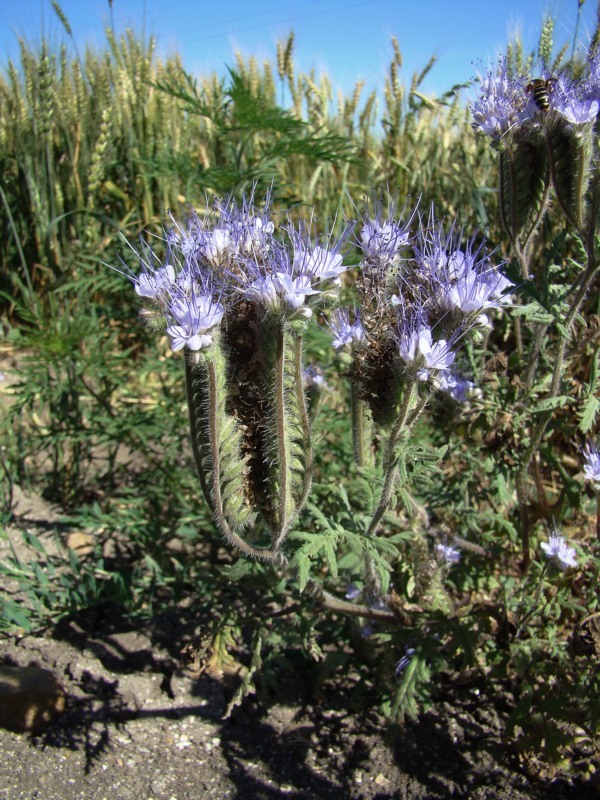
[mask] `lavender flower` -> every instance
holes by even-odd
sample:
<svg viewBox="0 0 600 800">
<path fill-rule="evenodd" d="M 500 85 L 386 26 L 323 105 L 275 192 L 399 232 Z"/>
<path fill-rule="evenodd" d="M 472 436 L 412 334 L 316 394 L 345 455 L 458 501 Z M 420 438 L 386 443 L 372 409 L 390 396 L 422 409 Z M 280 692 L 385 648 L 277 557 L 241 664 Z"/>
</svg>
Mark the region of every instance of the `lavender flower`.
<svg viewBox="0 0 600 800">
<path fill-rule="evenodd" d="M 338 289 L 341 284 L 340 275 L 348 269 L 343 263 L 343 258 L 340 251 L 344 243 L 353 229 L 354 223 L 348 223 L 336 239 L 331 238 L 326 242 L 316 241 L 311 237 L 312 219 L 306 224 L 300 223 L 299 228 L 295 228 L 291 225 L 286 228 L 293 246 L 292 273 L 296 275 L 303 275 L 309 278 L 311 282 L 320 292 L 332 289 L 337 291 L 331 296 L 336 298 Z"/>
<path fill-rule="evenodd" d="M 379 262 L 394 262 L 397 258 L 402 249 L 406 247 L 409 241 L 409 234 L 406 228 L 394 222 L 387 222 L 380 224 L 375 221 L 367 221 L 363 226 L 360 233 L 361 247 L 365 255 Z"/>
<path fill-rule="evenodd" d="M 337 309 L 334 313 L 329 323 L 329 326 L 334 336 L 332 344 L 335 350 L 348 345 L 359 345 L 364 341 L 365 333 L 358 313 L 354 310 L 354 321 L 350 323 L 350 314 L 348 309 Z"/>
<path fill-rule="evenodd" d="M 358 599 L 362 595 L 362 590 L 353 583 L 348 585 L 345 596 L 347 600 L 353 601 Z"/>
<path fill-rule="evenodd" d="M 467 262 L 463 274 L 453 283 L 441 283 L 438 291 L 437 298 L 441 308 L 445 308 L 449 310 L 456 309 L 466 316 L 475 315 L 480 323 L 487 324 L 487 317 L 483 312 L 500 307 L 505 301 L 503 291 L 513 285 L 502 275 L 491 268 L 486 271 L 480 270 Z"/>
<path fill-rule="evenodd" d="M 476 236 L 467 242 L 464 251 L 457 246 L 462 233 L 454 224 L 447 236 L 439 223 L 434 220 L 432 210 L 428 227 L 420 230 L 418 243 L 415 249 L 416 260 L 423 278 L 427 281 L 441 311 L 456 311 L 473 321 L 484 324 L 489 324 L 484 312 L 502 306 L 507 300 L 506 292 L 514 285 L 490 262 L 490 255 L 485 249 L 485 241 L 476 246 Z"/>
<path fill-rule="evenodd" d="M 208 332 L 220 324 L 225 311 L 224 307 L 219 302 L 215 302 L 211 294 L 203 294 L 193 291 L 190 295 L 182 294 L 173 298 L 169 304 L 167 314 L 172 320 L 167 329 L 167 333 L 171 338 L 171 344 L 173 351 L 177 351 L 186 346 L 193 351 L 205 349 L 213 343 L 213 338 Z"/>
<path fill-rule="evenodd" d="M 183 257 L 185 262 L 188 263 L 194 260 L 197 254 L 198 248 L 198 232 L 202 227 L 196 212 L 192 211 L 189 215 L 187 230 L 183 230 L 177 221 L 171 214 L 172 227 L 166 233 L 166 240 L 169 252 L 176 253 L 180 253 Z"/>
<path fill-rule="evenodd" d="M 600 489 L 600 451 L 593 444 L 588 442 L 588 443 L 584 449 L 584 475 L 586 480 L 590 481 L 594 484 L 596 489 Z"/>
<path fill-rule="evenodd" d="M 197 264 L 194 259 L 189 259 L 184 265 L 177 276 L 175 282 L 175 288 L 184 294 L 190 294 L 194 289 L 199 280 L 201 282 L 205 279 L 200 271 Z"/>
<path fill-rule="evenodd" d="M 262 305 L 271 310 L 276 310 L 279 306 L 279 301 L 278 288 L 272 275 L 258 275 L 255 280 L 248 282 L 242 289 L 243 295 L 246 299 L 255 304 Z"/>
<path fill-rule="evenodd" d="M 531 80 L 512 74 L 506 59 L 501 61 L 496 74 L 488 71 L 485 76 L 480 76 L 479 96 L 470 105 L 474 129 L 492 137 L 493 141 L 498 142 L 512 129 L 521 130 L 538 128 L 548 115 L 549 125 L 561 119 L 577 132 L 588 129 L 589 125 L 596 119 L 600 109 L 600 67 L 597 54 L 588 58 L 588 69 L 583 78 L 575 80 L 567 71 L 557 75 L 550 74 L 546 71 L 538 78 Z"/>
<path fill-rule="evenodd" d="M 320 246 L 316 246 L 311 249 L 306 249 L 301 246 L 296 246 L 294 250 L 293 268 L 296 273 L 308 275 L 317 282 L 328 280 L 339 280 L 339 275 L 347 269 L 342 262 L 342 256 L 338 253 L 330 251 Z"/>
<path fill-rule="evenodd" d="M 297 311 L 304 306 L 307 296 L 318 294 L 318 290 L 313 290 L 309 279 L 304 276 L 294 277 L 285 272 L 278 272 L 274 275 L 259 276 L 253 281 L 243 288 L 243 295 L 252 302 L 262 305 L 273 312 Z M 305 308 L 306 316 L 312 315 L 311 309 Z"/>
<path fill-rule="evenodd" d="M 254 207 L 254 189 L 249 199 L 244 198 L 240 207 L 232 198 L 216 204 L 221 220 L 229 232 L 239 254 L 244 257 L 262 261 L 267 258 L 271 248 L 272 238 L 275 226 L 270 217 L 271 196 L 269 191 L 261 208 Z"/>
<path fill-rule="evenodd" d="M 273 241 L 266 260 L 262 263 L 252 260 L 247 260 L 240 266 L 241 272 L 238 278 L 241 283 L 239 290 L 245 299 L 263 306 L 272 313 L 283 316 L 308 319 L 312 314 L 312 310 L 305 305 L 307 297 L 319 294 L 320 290 L 313 287 L 310 276 L 299 272 L 295 273 L 289 254 L 283 246 Z"/>
<path fill-rule="evenodd" d="M 481 397 L 481 391 L 473 381 L 461 377 L 451 372 L 441 372 L 437 378 L 437 384 L 438 388 L 458 403 L 463 404 L 473 398 L 477 398 Z"/>
<path fill-rule="evenodd" d="M 553 107 L 567 122 L 574 126 L 582 126 L 595 120 L 600 109 L 600 105 L 597 100 L 585 99 L 578 99 L 575 97 L 570 97 L 554 103 Z"/>
<path fill-rule="evenodd" d="M 186 263 L 193 263 L 197 272 L 220 274 L 234 269 L 238 258 L 253 258 L 262 262 L 270 250 L 274 225 L 270 220 L 270 197 L 268 193 L 262 208 L 257 209 L 253 206 L 253 193 L 248 201 L 245 197 L 240 205 L 232 198 L 221 200 L 214 200 L 208 214 L 201 217 L 193 210 L 188 214 L 187 226 L 183 229 L 175 219 L 167 235 L 167 242 L 170 250 L 181 255 Z"/>
<path fill-rule="evenodd" d="M 577 565 L 576 555 L 576 551 L 572 548 L 568 546 L 563 536 L 555 529 L 549 536 L 548 542 L 542 542 L 540 546 L 545 553 L 547 558 L 553 561 L 563 569 L 569 567 L 573 567 Z"/>
<path fill-rule="evenodd" d="M 302 371 L 303 382 L 306 389 L 309 390 L 314 389 L 312 390 L 322 391 L 327 385 L 325 377 L 322 373 L 319 368 L 313 365 L 307 365 Z"/>
<path fill-rule="evenodd" d="M 274 223 L 269 220 L 265 221 L 262 217 L 251 217 L 246 224 L 241 226 L 238 235 L 240 250 L 242 254 L 249 254 L 262 253 L 263 255 L 268 253 L 270 238 L 275 228 Z"/>
<path fill-rule="evenodd" d="M 407 647 L 404 654 L 398 661 L 395 666 L 395 675 L 397 676 L 407 668 L 410 663 L 411 659 L 415 652 L 415 648 Z"/>
<path fill-rule="evenodd" d="M 389 215 L 384 216 L 381 198 L 375 197 L 373 204 L 373 212 L 366 211 L 358 245 L 364 254 L 363 267 L 368 266 L 384 269 L 391 266 L 397 266 L 402 262 L 405 251 L 412 239 L 411 230 L 412 223 L 417 213 L 418 205 L 411 212 L 406 222 L 402 222 L 395 219 L 395 200 L 390 201 Z M 406 208 L 400 213 L 400 218 L 405 215 Z"/>
<path fill-rule="evenodd" d="M 459 562 L 461 555 L 459 550 L 446 543 L 436 543 L 435 549 L 437 557 L 448 565 L 451 565 Z"/>
<path fill-rule="evenodd" d="M 423 278 L 429 281 L 455 280 L 463 274 L 465 262 L 465 254 L 459 249 L 458 244 L 461 237 L 461 232 L 455 221 L 452 225 L 449 232 L 445 233 L 442 224 L 436 219 L 434 207 L 432 203 L 426 224 L 419 227 L 417 238 L 414 248 L 414 253 L 416 265 Z"/>
<path fill-rule="evenodd" d="M 508 131 L 530 119 L 525 80 L 520 76 L 511 75 L 507 60 L 501 60 L 498 69 L 494 74 L 490 69 L 483 75 L 479 75 L 479 88 L 478 97 L 470 103 L 470 109 L 473 119 L 472 126 L 474 130 L 491 137 L 493 141 L 499 142 Z"/>
<path fill-rule="evenodd" d="M 202 231 L 198 243 L 198 253 L 203 260 L 211 267 L 218 267 L 230 265 L 233 258 L 238 252 L 239 248 L 230 230 L 224 227 L 219 227 L 212 230 Z"/>
<path fill-rule="evenodd" d="M 308 296 L 318 294 L 318 290 L 312 288 L 311 282 L 309 277 L 305 275 L 300 275 L 293 277 L 289 274 L 285 272 L 277 272 L 273 278 L 273 282 L 282 298 L 284 304 L 289 310 L 296 311 L 303 306 Z M 310 309 L 305 310 L 310 311 Z"/>
<path fill-rule="evenodd" d="M 175 282 L 176 277 L 173 265 L 168 265 L 155 270 L 150 270 L 146 269 L 138 276 L 133 280 L 136 293 L 141 297 L 155 300 L 159 300 L 169 295 L 171 289 Z"/>
<path fill-rule="evenodd" d="M 405 363 L 417 365 L 419 369 L 417 376 L 420 380 L 426 380 L 428 376 L 428 370 L 441 370 L 448 369 L 455 359 L 455 354 L 446 340 L 441 339 L 437 342 L 433 342 L 431 327 L 425 324 L 421 324 L 411 329 L 406 323 L 397 336 L 399 355 Z"/>
<path fill-rule="evenodd" d="M 600 105 L 597 99 L 586 92 L 586 82 L 575 82 L 569 77 L 563 74 L 552 80 L 554 84 L 552 91 L 552 109 L 570 124 L 577 128 L 595 120 L 598 114 Z"/>
</svg>

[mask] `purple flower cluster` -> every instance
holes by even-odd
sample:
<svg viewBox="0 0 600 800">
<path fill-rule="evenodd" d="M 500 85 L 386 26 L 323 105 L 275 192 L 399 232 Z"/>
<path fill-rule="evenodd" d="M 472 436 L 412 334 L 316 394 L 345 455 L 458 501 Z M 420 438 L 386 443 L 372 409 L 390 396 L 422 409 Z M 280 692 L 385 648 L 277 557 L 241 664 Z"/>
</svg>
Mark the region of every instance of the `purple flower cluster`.
<svg viewBox="0 0 600 800">
<path fill-rule="evenodd" d="M 139 297 L 145 300 L 164 314 L 167 334 L 171 337 L 172 350 L 176 351 L 186 346 L 193 351 L 203 350 L 213 343 L 212 330 L 219 325 L 225 312 L 225 307 L 220 301 L 218 287 L 209 275 L 199 272 L 195 274 L 188 260 L 184 260 L 183 265 L 178 261 L 157 267 L 158 258 L 150 246 L 144 245 L 140 259 L 143 270 L 137 276 L 128 274 L 134 284 L 135 290 Z"/>
<path fill-rule="evenodd" d="M 600 67 L 597 56 L 590 56 L 588 60 L 587 69 L 582 77 L 575 79 L 565 70 L 553 75 L 544 69 L 537 79 L 517 74 L 505 58 L 499 61 L 498 68 L 478 75 L 479 85 L 477 95 L 470 103 L 473 129 L 488 136 L 495 142 L 499 142 L 510 132 L 521 135 L 537 130 L 544 119 L 562 121 L 578 130 L 595 120 L 600 109 Z"/>
<path fill-rule="evenodd" d="M 594 122 L 598 114 L 600 107 L 595 90 L 590 91 L 590 87 L 587 81 L 574 81 L 569 75 L 563 74 L 554 79 L 550 79 L 550 89 L 549 98 L 551 102 L 551 109 L 569 124 L 577 128 Z"/>
<path fill-rule="evenodd" d="M 305 305 L 308 297 L 318 294 L 320 290 L 314 287 L 310 274 L 295 269 L 287 249 L 274 241 L 269 259 L 262 261 L 247 259 L 244 263 L 244 268 L 240 277 L 239 292 L 246 300 L 262 307 L 268 312 L 308 317 L 312 316 L 312 310 Z"/>
<path fill-rule="evenodd" d="M 354 309 L 352 322 L 350 322 L 350 310 L 343 308 L 339 308 L 334 311 L 329 322 L 329 326 L 334 338 L 333 339 L 332 346 L 337 350 L 343 347 L 350 346 L 357 347 L 364 341 L 365 335 L 363 326 L 360 320 L 360 317 L 356 309 Z"/>
<path fill-rule="evenodd" d="M 483 242 L 477 244 L 474 238 L 461 245 L 463 231 L 455 224 L 446 233 L 432 208 L 425 222 L 419 215 L 417 206 L 409 215 L 408 221 L 404 222 L 382 212 L 382 202 L 376 202 L 374 217 L 367 210 L 356 242 L 362 252 L 361 273 L 356 285 L 360 315 L 342 309 L 335 314 L 329 324 L 334 337 L 333 345 L 336 350 L 351 345 L 354 351 L 380 353 L 382 358 L 394 357 L 386 343 L 395 342 L 397 359 L 405 373 L 423 381 L 445 374 L 454 362 L 459 344 L 473 328 L 490 326 L 489 313 L 505 305 L 512 284 L 492 262 Z M 375 369 L 377 355 L 373 355 L 369 366 Z"/>
<path fill-rule="evenodd" d="M 482 397 L 482 392 L 473 381 L 462 377 L 454 372 L 447 372 L 439 375 L 437 379 L 437 384 L 439 389 L 453 399 L 456 403 L 463 404 L 473 399 L 478 399 Z"/>
<path fill-rule="evenodd" d="M 470 107 L 474 130 L 489 136 L 495 141 L 500 140 L 508 131 L 530 119 L 528 111 L 528 101 L 526 89 L 526 83 L 523 78 L 512 74 L 507 61 L 503 58 L 500 62 L 496 73 L 489 70 L 483 75 L 479 75 L 479 92 L 477 98 L 471 102 Z"/>
<path fill-rule="evenodd" d="M 552 561 L 563 569 L 576 566 L 577 562 L 576 555 L 576 551 L 566 543 L 564 536 L 557 530 L 553 530 L 547 542 L 542 542 L 540 546 L 548 559 Z"/>
<path fill-rule="evenodd" d="M 189 292 L 183 292 L 173 293 L 168 307 L 169 323 L 167 327 L 167 333 L 171 338 L 171 345 L 174 352 L 186 346 L 193 351 L 199 351 L 207 348 L 214 342 L 209 332 L 219 325 L 225 312 L 223 305 L 215 300 L 210 291 L 199 291 L 195 283 Z"/>
<path fill-rule="evenodd" d="M 287 237 L 287 246 L 274 237 L 275 225 L 271 219 L 270 200 L 268 195 L 262 207 L 254 207 L 253 197 L 238 204 L 231 199 L 214 202 L 205 216 L 191 211 L 184 226 L 174 220 L 164 239 L 166 255 L 163 261 L 149 243 L 144 243 L 139 254 L 141 269 L 138 275 L 125 271 L 134 284 L 136 293 L 152 307 L 146 318 L 155 312 L 162 315 L 173 349 L 204 350 L 213 344 L 215 332 L 228 312 L 243 301 L 259 306 L 263 312 L 291 320 L 307 320 L 312 314 L 310 300 L 320 295 L 328 301 L 338 293 L 345 268 L 340 250 L 352 227 L 348 224 L 336 241 L 311 237 L 311 225 L 289 226 L 282 229 Z"/>
<path fill-rule="evenodd" d="M 236 261 L 241 258 L 252 257 L 258 260 L 264 260 L 268 255 L 275 226 L 270 217 L 270 196 L 267 195 L 264 204 L 258 208 L 253 205 L 253 196 L 239 205 L 233 199 L 215 200 L 208 214 L 201 217 L 196 211 L 189 212 L 186 227 L 182 228 L 173 218 L 173 225 L 167 233 L 167 241 L 171 249 L 180 254 L 189 263 L 215 273 L 235 268 Z"/>
<path fill-rule="evenodd" d="M 397 341 L 400 358 L 408 365 L 415 367 L 418 380 L 428 380 L 430 370 L 440 371 L 448 369 L 454 361 L 456 354 L 452 349 L 453 345 L 442 338 L 434 342 L 431 328 L 425 322 L 411 329 L 406 323 L 399 328 Z"/>
<path fill-rule="evenodd" d="M 321 369 L 314 365 L 308 365 L 302 369 L 302 373 L 303 383 L 306 389 L 311 390 L 315 390 L 320 392 L 327 388 L 327 384 L 326 379 Z"/>
<path fill-rule="evenodd" d="M 435 550 L 437 558 L 443 563 L 450 566 L 459 562 L 461 555 L 460 550 L 449 544 L 440 542 L 436 544 Z"/>
<path fill-rule="evenodd" d="M 313 314 L 308 304 L 308 298 L 333 293 L 336 297 L 341 285 L 341 275 L 346 269 L 340 251 L 353 226 L 348 224 L 337 239 L 327 241 L 325 246 L 321 240 L 313 240 L 310 226 L 301 223 L 298 229 L 290 226 L 283 228 L 291 244 L 290 248 L 271 238 L 267 258 L 247 257 L 243 259 L 239 273 L 239 293 L 248 301 L 259 305 L 269 312 L 290 318 L 307 319 Z"/>
<path fill-rule="evenodd" d="M 437 312 L 442 316 L 449 314 L 464 324 L 477 324 L 486 328 L 489 324 L 488 312 L 507 304 L 509 291 L 513 285 L 498 268 L 505 262 L 495 267 L 491 262 L 491 254 L 487 252 L 483 242 L 478 244 L 475 236 L 462 247 L 460 243 L 462 232 L 454 225 L 446 235 L 440 224 L 431 217 L 429 225 L 420 232 L 419 240 L 415 248 L 416 260 L 422 279 L 430 286 L 431 306 L 437 306 Z"/>
<path fill-rule="evenodd" d="M 341 285 L 340 275 L 346 270 L 340 250 L 341 246 L 346 240 L 351 232 L 353 225 L 349 223 L 344 229 L 340 237 L 328 247 L 323 247 L 321 243 L 312 241 L 310 230 L 312 226 L 312 219 L 311 224 L 307 226 L 301 222 L 298 229 L 286 228 L 293 244 L 293 257 L 292 266 L 294 274 L 308 276 L 313 283 L 320 285 L 321 289 L 333 286 L 337 288 Z"/>
<path fill-rule="evenodd" d="M 400 265 L 403 261 L 405 253 L 413 238 L 411 228 L 418 211 L 417 205 L 405 221 L 401 221 L 406 211 L 406 206 L 396 219 L 396 202 L 392 199 L 389 204 L 389 212 L 385 214 L 381 198 L 376 197 L 372 204 L 372 209 L 367 207 L 357 243 L 364 256 L 362 264 L 363 269 L 389 271 L 391 267 Z"/>
<path fill-rule="evenodd" d="M 600 450 L 589 441 L 584 450 L 584 473 L 585 479 L 593 483 L 596 490 L 600 489 Z"/>
</svg>

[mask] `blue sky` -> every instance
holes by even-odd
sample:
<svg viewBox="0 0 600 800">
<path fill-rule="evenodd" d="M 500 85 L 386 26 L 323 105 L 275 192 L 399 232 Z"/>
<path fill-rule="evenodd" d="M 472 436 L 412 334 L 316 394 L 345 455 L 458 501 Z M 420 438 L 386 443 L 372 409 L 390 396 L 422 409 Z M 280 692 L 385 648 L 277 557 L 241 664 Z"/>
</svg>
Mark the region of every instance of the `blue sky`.
<svg viewBox="0 0 600 800">
<path fill-rule="evenodd" d="M 349 93 L 357 80 L 365 80 L 367 90 L 381 89 L 392 52 L 390 36 L 396 35 L 404 58 L 403 75 L 408 83 L 414 71 L 420 70 L 434 53 L 439 59 L 423 87 L 429 92 L 441 93 L 474 75 L 474 62 L 494 60 L 517 30 L 528 47 L 536 43 L 543 14 L 550 13 L 557 19 L 556 38 L 559 43 L 571 42 L 575 33 L 578 0 L 295 0 L 268 0 L 212 2 L 198 0 L 113 0 L 112 20 L 118 32 L 128 27 L 156 36 L 159 55 L 180 51 L 186 69 L 196 75 L 223 69 L 225 63 L 232 64 L 235 50 L 263 59 L 274 58 L 277 39 L 285 40 L 293 28 L 296 37 L 295 54 L 298 70 L 326 71 L 335 86 Z M 55 43 L 65 34 L 49 0 L 0 0 L 0 43 L 3 65 L 9 56 L 18 59 L 17 36 L 34 45 L 40 41 L 42 30 Z M 105 41 L 104 28 L 111 20 L 108 0 L 58 0 L 72 27 L 78 49 L 89 43 L 102 47 Z M 585 46 L 593 29 L 596 12 L 596 0 L 584 0 L 578 38 Z"/>
</svg>

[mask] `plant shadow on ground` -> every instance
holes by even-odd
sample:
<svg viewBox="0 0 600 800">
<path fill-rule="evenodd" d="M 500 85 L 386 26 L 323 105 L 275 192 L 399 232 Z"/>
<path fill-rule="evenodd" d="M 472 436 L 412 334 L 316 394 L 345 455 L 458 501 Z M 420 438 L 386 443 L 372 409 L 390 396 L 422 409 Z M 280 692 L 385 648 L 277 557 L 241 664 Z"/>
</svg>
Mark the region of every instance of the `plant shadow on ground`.
<svg viewBox="0 0 600 800">
<path fill-rule="evenodd" d="M 267 702 L 250 697 L 226 719 L 222 717 L 233 690 L 222 682 L 205 675 L 195 680 L 183 675 L 179 664 L 182 645 L 193 640 L 207 622 L 191 609 L 171 610 L 145 623 L 133 622 L 116 606 L 107 604 L 63 619 L 47 638 L 5 639 L 3 659 L 9 663 L 50 667 L 62 682 L 68 695 L 67 711 L 44 732 L 32 738 L 18 737 L 18 757 L 33 776 L 43 770 L 52 774 L 54 761 L 68 751 L 75 755 L 70 787 L 61 796 L 66 800 L 80 796 L 84 784 L 90 798 L 102 797 L 107 788 L 98 777 L 122 775 L 139 796 L 220 797 L 308 800 L 312 798 L 348 798 L 352 800 L 382 800 L 396 798 L 544 798 L 593 797 L 591 787 L 528 778 L 514 756 L 502 743 L 502 699 L 486 696 L 484 687 L 450 687 L 420 719 L 391 727 L 374 708 L 354 702 L 355 684 L 335 675 L 315 691 L 314 679 L 298 670 L 297 680 L 290 681 L 288 672 Z M 158 775 L 163 777 L 164 795 L 157 792 Z M 98 795 L 90 794 L 90 785 L 97 786 Z"/>
</svg>

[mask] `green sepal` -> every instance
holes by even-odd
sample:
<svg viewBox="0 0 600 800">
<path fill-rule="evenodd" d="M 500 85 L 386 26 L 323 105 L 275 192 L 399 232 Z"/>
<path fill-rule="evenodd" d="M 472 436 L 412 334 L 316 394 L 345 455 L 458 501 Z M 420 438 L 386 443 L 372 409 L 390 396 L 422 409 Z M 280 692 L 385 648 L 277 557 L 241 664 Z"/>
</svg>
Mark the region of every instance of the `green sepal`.
<svg viewBox="0 0 600 800">
<path fill-rule="evenodd" d="M 576 227 L 578 231 L 583 231 L 585 224 L 586 197 L 590 180 L 593 149 L 593 134 L 591 125 L 581 126 L 577 129 L 556 118 L 548 127 L 548 146 L 550 154 L 553 187 L 560 205 L 570 223 Z"/>
</svg>

